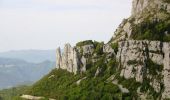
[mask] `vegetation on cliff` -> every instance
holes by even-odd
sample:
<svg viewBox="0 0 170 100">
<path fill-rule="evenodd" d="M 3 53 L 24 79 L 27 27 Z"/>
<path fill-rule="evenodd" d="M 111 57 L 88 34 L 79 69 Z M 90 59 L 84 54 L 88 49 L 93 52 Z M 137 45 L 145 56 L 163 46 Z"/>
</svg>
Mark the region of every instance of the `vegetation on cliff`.
<svg viewBox="0 0 170 100">
<path fill-rule="evenodd" d="M 169 35 L 170 29 L 170 19 L 166 19 L 168 20 L 160 21 L 156 21 L 150 22 L 152 21 L 146 21 L 134 26 L 133 31 L 132 33 L 134 34 L 130 37 L 137 40 L 158 40 L 164 42 L 169 42 L 170 40 L 170 33 Z"/>
<path fill-rule="evenodd" d="M 120 100 L 124 98 L 125 100 L 125 98 L 130 100 L 133 96 L 130 96 L 133 94 L 127 93 L 122 93 L 118 86 L 113 84 L 111 81 L 108 81 L 108 78 L 115 73 L 116 73 L 116 70 L 115 69 L 117 65 L 115 60 L 111 60 L 107 63 L 104 63 L 104 57 L 100 57 L 102 58 L 97 62 L 92 64 L 92 65 L 88 71 L 82 74 L 79 74 L 75 75 L 64 70 L 60 69 L 56 69 L 32 86 L 32 88 L 25 93 L 37 96 L 44 96 L 48 98 L 55 98 L 61 100 L 94 100 L 98 99 L 105 100 L 111 100 L 116 99 Z M 101 72 L 97 75 L 95 75 L 96 71 L 99 67 L 101 70 Z M 80 83 L 76 83 L 80 80 L 82 81 Z"/>
</svg>

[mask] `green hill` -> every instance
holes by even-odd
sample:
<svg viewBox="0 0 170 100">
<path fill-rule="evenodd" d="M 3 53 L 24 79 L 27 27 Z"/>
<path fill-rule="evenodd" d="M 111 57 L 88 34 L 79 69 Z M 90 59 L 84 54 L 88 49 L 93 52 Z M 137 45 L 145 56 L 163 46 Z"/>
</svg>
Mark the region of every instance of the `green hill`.
<svg viewBox="0 0 170 100">
<path fill-rule="evenodd" d="M 19 87 L 14 87 L 9 89 L 5 89 L 0 91 L 0 100 L 20 100 L 21 99 L 20 96 L 23 92 L 29 88 L 28 86 L 17 86 Z"/>
<path fill-rule="evenodd" d="M 132 92 L 133 93 L 122 93 L 118 85 L 114 85 L 109 79 L 113 73 L 117 74 L 115 73 L 117 72 L 111 72 L 110 68 L 111 69 L 115 67 L 115 66 L 104 65 L 102 68 L 102 73 L 99 75 L 95 77 L 95 71 L 97 70 L 97 66 L 95 66 L 88 70 L 86 73 L 82 74 L 75 75 L 66 71 L 61 69 L 57 70 L 57 69 L 54 70 L 49 74 L 32 86 L 26 93 L 27 94 L 37 96 L 43 96 L 49 98 L 54 98 L 58 100 L 94 100 L 98 99 L 105 100 L 114 100 L 112 99 L 120 100 L 124 98 L 125 99 L 129 99 L 129 100 L 136 97 L 136 94 Z M 79 80 L 82 79 L 82 80 L 79 85 L 77 82 Z M 130 84 L 133 85 L 138 85 L 138 83 L 133 83 L 135 84 Z M 126 83 L 127 85 L 128 87 L 128 83 Z"/>
</svg>

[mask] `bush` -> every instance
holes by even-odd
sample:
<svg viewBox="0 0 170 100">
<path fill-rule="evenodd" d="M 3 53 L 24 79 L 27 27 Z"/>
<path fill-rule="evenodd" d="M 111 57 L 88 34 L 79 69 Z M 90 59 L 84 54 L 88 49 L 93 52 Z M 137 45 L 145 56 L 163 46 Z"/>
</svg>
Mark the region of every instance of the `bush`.
<svg viewBox="0 0 170 100">
<path fill-rule="evenodd" d="M 129 65 L 136 65 L 137 64 L 138 65 L 142 65 L 143 63 L 143 62 L 135 60 L 130 60 L 126 63 Z"/>
<path fill-rule="evenodd" d="M 126 88 L 131 92 L 127 95 L 126 93 L 128 99 L 129 97 L 133 98 L 131 97 L 135 98 L 138 98 L 137 93 L 138 86 L 139 88 L 141 85 L 141 83 L 137 82 L 136 81 L 134 78 L 128 79 L 123 78 L 125 77 L 118 77 L 120 78 L 116 78 L 118 79 L 118 83 L 124 85 L 122 86 Z"/>
<path fill-rule="evenodd" d="M 85 40 L 87 41 L 82 41 L 77 43 L 76 46 L 81 46 L 79 47 L 86 45 L 93 44 L 93 41 L 91 40 Z"/>
<path fill-rule="evenodd" d="M 115 53 L 119 52 L 118 51 L 118 43 L 112 43 L 111 46 L 113 50 L 114 48 Z"/>
<path fill-rule="evenodd" d="M 104 94 L 104 96 L 100 99 L 103 100 L 113 100 L 112 94 L 108 93 Z"/>
<path fill-rule="evenodd" d="M 170 0 L 163 0 L 163 2 L 168 3 L 170 3 Z"/>
<path fill-rule="evenodd" d="M 94 78 L 94 74 L 95 74 L 97 68 L 96 66 L 99 65 L 102 66 L 103 72 L 106 72 L 107 68 L 107 66 L 103 64 L 102 59 L 97 64 L 97 62 L 95 67 L 92 63 L 92 65 L 89 70 L 85 73 L 87 78 L 81 81 L 81 82 L 78 86 L 76 83 L 77 80 L 81 79 L 86 76 L 80 74 L 76 75 L 73 74 L 61 69 L 56 70 L 56 69 L 35 84 L 33 86 L 26 94 L 41 96 L 44 96 L 48 98 L 53 98 L 61 100 L 98 100 L 102 98 L 104 99 L 108 99 L 112 100 L 115 98 L 122 98 L 121 96 L 121 92 L 118 86 L 115 85 L 111 83 L 106 83 L 105 80 L 107 80 L 108 76 L 107 78 L 103 77 L 105 76 L 105 73 L 104 73 L 98 77 Z M 48 77 L 52 75 L 56 76 L 50 79 Z M 116 99 L 119 100 L 121 99 Z"/>
<path fill-rule="evenodd" d="M 103 48 L 104 42 L 98 43 L 100 42 L 96 43 L 95 44 L 95 53 L 98 55 L 102 55 L 103 53 Z"/>
<path fill-rule="evenodd" d="M 165 42 L 169 42 L 170 41 L 170 37 L 165 34 L 166 30 L 169 34 L 170 32 L 170 20 L 168 19 L 165 21 L 156 21 L 150 22 L 152 21 L 146 21 L 140 24 L 133 26 L 133 32 L 132 32 L 133 34 L 131 36 L 132 39 L 141 40 L 157 40 Z"/>
<path fill-rule="evenodd" d="M 147 59 L 146 62 L 146 66 L 149 72 L 149 74 L 154 75 L 158 75 L 159 72 L 162 72 L 163 68 L 163 65 L 161 65 L 154 63 L 151 59 Z"/>
</svg>

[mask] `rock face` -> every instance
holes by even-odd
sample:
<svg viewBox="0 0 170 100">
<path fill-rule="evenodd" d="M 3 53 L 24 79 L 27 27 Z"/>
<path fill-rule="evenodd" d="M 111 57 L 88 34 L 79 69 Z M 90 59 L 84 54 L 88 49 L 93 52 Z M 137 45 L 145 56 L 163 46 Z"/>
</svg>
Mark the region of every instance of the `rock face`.
<svg viewBox="0 0 170 100">
<path fill-rule="evenodd" d="M 56 60 L 57 64 L 56 62 L 56 67 L 60 68 L 62 66 L 62 62 L 61 51 L 60 47 L 58 48 L 57 48 L 56 52 L 56 56 L 57 60 L 56 58 L 57 62 Z"/>
<path fill-rule="evenodd" d="M 41 100 L 45 98 L 43 97 L 39 97 L 28 95 L 22 95 L 21 98 L 29 100 Z"/>
<path fill-rule="evenodd" d="M 124 40 L 128 40 L 129 39 L 135 34 L 137 34 L 133 31 L 136 30 L 135 26 L 137 26 L 141 24 L 146 23 L 146 21 L 151 22 L 149 23 L 156 22 L 167 21 L 169 20 L 170 10 L 170 4 L 168 0 L 133 0 L 132 8 L 132 12 L 131 16 L 127 19 L 124 19 L 117 29 L 116 30 L 114 34 L 114 35 L 111 40 L 112 42 L 116 42 Z"/>
<path fill-rule="evenodd" d="M 118 51 L 116 55 L 117 62 L 119 63 L 118 69 L 120 70 L 120 76 L 121 76 L 127 79 L 134 79 L 138 82 L 142 83 L 147 81 L 158 94 L 159 92 L 162 96 L 162 98 L 170 98 L 170 43 L 168 42 L 155 41 L 147 40 L 142 40 L 135 38 L 131 38 L 138 33 L 134 33 L 140 31 L 133 31 L 137 28 L 142 30 L 142 27 L 138 26 L 145 23 L 149 24 L 155 22 L 159 23 L 160 22 L 165 22 L 169 23 L 170 13 L 170 9 L 169 11 L 170 4 L 169 0 L 133 0 L 132 14 L 128 19 L 124 19 L 122 23 L 119 26 L 111 40 L 110 43 L 119 43 L 119 46 Z M 165 33 L 170 33 L 165 31 L 162 35 Z M 156 24 L 154 24 L 156 28 Z M 165 29 L 168 30 L 170 29 Z M 145 33 L 140 33 L 143 34 Z"/>
<path fill-rule="evenodd" d="M 145 13 L 147 11 L 154 10 L 152 9 L 159 11 L 161 9 L 165 9 L 168 13 L 169 11 L 169 4 L 165 1 L 167 0 L 133 0 L 132 9 L 132 15 L 140 15 L 141 13 Z"/>
<path fill-rule="evenodd" d="M 163 50 L 165 54 L 164 57 L 164 62 L 163 60 L 164 68 L 163 74 L 164 76 L 164 82 L 165 90 L 163 94 L 163 97 L 166 98 L 170 98 L 170 43 L 164 43 Z"/>
<path fill-rule="evenodd" d="M 150 81 L 150 83 L 157 92 L 160 92 L 161 90 L 161 84 L 164 84 L 164 90 L 162 96 L 164 98 L 170 98 L 170 56 L 170 43 L 163 42 L 157 41 L 149 41 L 145 40 L 139 41 L 133 40 L 129 40 L 127 41 L 123 41 L 119 43 L 119 50 L 117 54 L 117 60 L 120 64 L 119 68 L 121 69 L 121 73 L 120 76 L 122 76 L 126 78 L 126 79 L 135 78 L 136 80 L 137 81 L 143 83 L 141 82 L 146 81 L 145 78 L 146 77 L 149 79 L 155 79 L 152 81 Z M 160 68 L 163 67 L 163 69 L 158 71 L 156 66 L 153 69 L 147 68 L 153 66 L 151 65 L 147 66 L 147 61 L 148 59 L 152 61 L 155 65 L 159 66 Z M 148 70 L 156 70 L 157 72 L 157 74 L 153 74 Z M 156 78 L 154 75 L 161 77 L 163 78 Z"/>
<path fill-rule="evenodd" d="M 90 44 L 91 45 L 85 45 L 80 48 L 81 47 L 71 47 L 71 45 L 70 44 L 66 44 L 64 48 L 64 50 L 62 54 L 60 48 L 57 49 L 56 54 L 57 61 L 56 62 L 56 68 L 59 68 L 64 69 L 70 72 L 73 72 L 75 74 L 79 73 L 87 71 L 86 70 L 87 58 L 85 56 L 91 55 L 93 53 L 94 49 L 94 45 Z"/>
<path fill-rule="evenodd" d="M 83 54 L 84 55 L 88 54 L 86 55 L 91 54 L 94 52 L 94 45 L 92 44 L 88 45 L 86 45 L 82 46 Z"/>
<path fill-rule="evenodd" d="M 98 55 L 95 52 L 97 46 L 92 43 L 83 42 L 78 45 L 80 46 L 73 47 L 69 44 L 65 44 L 64 52 L 61 54 L 60 48 L 57 49 L 57 62 L 56 64 L 57 68 L 66 69 L 66 70 L 75 74 L 85 72 L 87 69 L 87 64 L 89 63 L 89 59 L 93 61 L 90 62 L 95 63 L 103 54 L 105 58 L 104 57 L 103 63 L 108 63 L 111 57 L 115 57 L 116 55 L 116 60 L 119 65 L 116 70 L 120 71 L 120 76 L 126 79 L 134 79 L 141 84 L 146 83 L 143 85 L 151 86 L 152 90 L 156 93 L 160 94 L 162 98 L 170 98 L 170 42 L 155 41 L 147 39 L 143 40 L 132 38 L 132 35 L 136 35 L 140 31 L 139 35 L 140 34 L 148 35 L 146 30 L 143 34 L 141 30 L 148 28 L 149 32 L 151 33 L 152 28 L 162 28 L 162 23 L 160 24 L 159 22 L 169 21 L 170 15 L 170 5 L 168 0 L 133 0 L 132 14 L 129 19 L 124 19 L 122 23 L 119 26 L 114 35 L 108 44 L 102 45 L 102 54 Z M 110 46 L 113 43 L 118 43 L 118 52 Z M 94 77 L 96 77 L 102 72 L 98 65 L 98 68 L 95 73 Z M 165 35 L 169 34 L 169 29 L 164 29 L 162 34 L 166 33 Z M 150 31 L 147 25 L 152 23 L 157 22 L 152 25 L 152 27 Z M 139 31 L 133 31 L 138 29 Z M 81 45 L 84 43 L 86 45 Z M 143 86 L 141 85 L 139 89 Z M 136 27 L 139 25 L 140 27 Z M 158 26 L 155 25 L 158 24 Z M 146 90 L 149 91 L 151 90 Z"/>
<path fill-rule="evenodd" d="M 111 53 L 115 54 L 114 50 L 112 48 L 109 44 L 105 44 L 103 47 L 103 52 L 106 53 Z"/>
<path fill-rule="evenodd" d="M 71 46 L 70 44 L 66 44 L 64 48 L 64 51 L 61 55 L 61 51 L 59 47 L 57 50 L 57 54 L 56 52 L 57 56 L 57 62 L 56 60 L 57 64 L 56 65 L 58 68 L 65 69 L 70 72 L 73 72 L 75 74 L 79 71 L 80 67 L 80 61 L 78 55 L 78 53 L 75 48 L 71 47 Z"/>
</svg>

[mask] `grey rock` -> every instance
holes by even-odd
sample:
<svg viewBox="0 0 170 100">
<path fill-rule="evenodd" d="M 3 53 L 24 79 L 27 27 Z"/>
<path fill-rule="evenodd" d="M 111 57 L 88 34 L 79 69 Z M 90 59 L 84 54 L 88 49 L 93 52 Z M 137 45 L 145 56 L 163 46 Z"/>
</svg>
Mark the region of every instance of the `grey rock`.
<svg viewBox="0 0 170 100">
<path fill-rule="evenodd" d="M 102 70 L 99 66 L 96 71 L 95 76 L 96 78 L 101 72 Z"/>
<path fill-rule="evenodd" d="M 58 68 L 62 67 L 61 66 L 62 59 L 61 56 L 61 49 L 59 48 L 57 48 L 56 53 L 56 59 L 57 57 L 56 66 Z"/>
<path fill-rule="evenodd" d="M 165 88 L 165 89 L 162 95 L 163 98 L 170 98 L 170 55 L 170 43 L 157 41 L 151 41 L 143 40 L 139 41 L 135 40 L 127 40 L 129 41 L 125 41 L 119 42 L 119 48 L 118 52 L 116 56 L 118 62 L 120 62 L 120 64 L 119 68 L 121 69 L 121 73 L 120 76 L 122 76 L 126 78 L 126 79 L 135 78 L 136 80 L 137 81 L 142 83 L 144 78 L 144 74 L 148 74 L 147 76 L 150 80 L 153 76 L 149 75 L 150 74 L 145 70 L 147 69 L 145 65 L 146 64 L 145 61 L 146 59 L 150 59 L 155 63 L 159 65 L 162 65 L 164 69 L 162 70 L 164 71 L 160 72 L 159 73 L 160 78 L 162 75 L 163 79 L 161 80 L 153 79 L 155 80 L 151 81 L 150 85 L 153 86 L 153 87 L 156 92 L 160 92 L 161 83 L 164 84 Z M 135 61 L 138 63 L 134 64 L 130 64 L 128 62 L 130 61 Z M 148 51 L 146 51 L 147 49 Z M 148 52 L 148 54 L 146 53 Z"/>
<path fill-rule="evenodd" d="M 79 68 L 79 64 L 80 64 L 78 56 L 78 53 L 75 48 L 71 47 L 71 45 L 70 44 L 66 44 L 64 48 L 64 52 L 62 53 L 62 57 L 61 55 L 60 48 L 58 48 L 56 53 L 57 57 L 57 62 L 56 63 L 58 64 L 56 64 L 58 68 L 65 69 L 70 72 L 73 72 L 75 74 L 78 72 Z"/>
<path fill-rule="evenodd" d="M 88 77 L 83 77 L 85 78 L 80 79 L 76 82 L 77 86 L 78 84 L 79 86 L 81 81 L 86 79 Z"/>
<path fill-rule="evenodd" d="M 90 54 L 92 54 L 94 51 L 94 45 L 92 44 L 88 45 L 86 45 L 82 46 L 83 51 L 83 55 Z"/>
<path fill-rule="evenodd" d="M 81 72 L 85 72 L 86 71 L 87 59 L 83 56 L 81 59 L 82 65 Z"/>
<path fill-rule="evenodd" d="M 126 87 L 125 89 L 120 83 L 119 85 L 117 80 L 114 80 L 112 83 L 118 86 L 122 93 L 129 93 L 129 91 Z"/>
<path fill-rule="evenodd" d="M 170 43 L 164 43 L 163 49 L 164 55 L 165 53 L 164 59 L 163 63 L 164 61 L 164 71 L 163 73 L 164 79 L 163 78 L 164 82 L 165 89 L 163 93 L 163 98 L 170 98 Z"/>
<path fill-rule="evenodd" d="M 111 44 L 105 44 L 103 47 L 103 51 L 104 53 L 108 53 L 115 54 L 115 53 L 111 46 L 109 45 Z"/>
<path fill-rule="evenodd" d="M 70 47 L 72 46 L 70 44 L 66 44 L 64 48 L 64 51 L 61 55 L 61 51 L 60 48 L 57 49 L 56 54 L 57 59 L 56 63 L 56 67 L 59 68 L 64 69 L 70 72 L 73 72 L 74 74 L 81 73 L 86 71 L 86 66 L 87 60 L 84 56 L 80 56 L 80 51 L 76 49 L 78 48 L 74 47 Z M 83 48 L 83 52 L 85 55 L 89 55 L 93 53 L 94 49 L 94 46 L 90 45 L 86 45 L 81 48 Z"/>
</svg>

